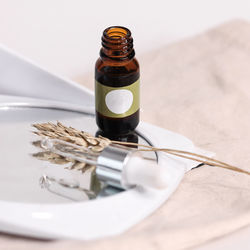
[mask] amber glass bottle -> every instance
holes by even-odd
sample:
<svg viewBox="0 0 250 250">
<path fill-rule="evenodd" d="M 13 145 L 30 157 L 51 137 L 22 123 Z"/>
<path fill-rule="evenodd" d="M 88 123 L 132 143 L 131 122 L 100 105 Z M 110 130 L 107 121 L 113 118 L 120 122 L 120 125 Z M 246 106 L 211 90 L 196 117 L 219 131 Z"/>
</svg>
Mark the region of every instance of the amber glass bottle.
<svg viewBox="0 0 250 250">
<path fill-rule="evenodd" d="M 127 28 L 118 26 L 113 26 L 104 30 L 102 38 L 102 47 L 100 51 L 100 57 L 97 61 L 95 67 L 95 88 L 96 110 L 96 121 L 99 128 L 107 135 L 123 135 L 129 133 L 135 129 L 139 122 L 139 66 L 138 62 L 135 58 L 135 52 L 133 48 L 133 38 L 131 37 L 131 33 Z"/>
</svg>

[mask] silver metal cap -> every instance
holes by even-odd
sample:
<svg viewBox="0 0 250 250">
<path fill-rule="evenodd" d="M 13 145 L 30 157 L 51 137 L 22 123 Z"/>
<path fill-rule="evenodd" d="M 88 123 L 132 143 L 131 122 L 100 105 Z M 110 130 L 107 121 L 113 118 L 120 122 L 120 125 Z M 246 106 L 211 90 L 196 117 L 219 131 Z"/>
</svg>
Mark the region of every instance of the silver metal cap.
<svg viewBox="0 0 250 250">
<path fill-rule="evenodd" d="M 104 181 L 110 185 L 123 189 L 128 188 L 126 184 L 123 179 L 123 169 L 130 156 L 134 151 L 133 149 L 128 149 L 124 147 L 116 146 L 107 146 L 102 152 L 98 158 L 97 163 L 96 174 L 99 179 L 99 180 Z"/>
</svg>

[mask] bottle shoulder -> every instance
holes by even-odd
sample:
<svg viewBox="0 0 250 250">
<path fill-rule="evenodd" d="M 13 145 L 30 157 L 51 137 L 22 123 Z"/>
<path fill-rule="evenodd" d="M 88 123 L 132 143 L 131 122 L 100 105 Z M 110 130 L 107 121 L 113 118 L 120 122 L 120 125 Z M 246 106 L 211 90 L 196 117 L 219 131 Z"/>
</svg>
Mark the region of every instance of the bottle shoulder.
<svg viewBox="0 0 250 250">
<path fill-rule="evenodd" d="M 115 61 L 115 62 L 108 60 L 102 60 L 102 58 L 98 58 L 96 62 L 95 73 L 95 79 L 99 82 L 105 85 L 112 86 L 116 85 L 117 86 L 124 86 L 129 85 L 138 80 L 140 75 L 139 64 L 136 58 L 134 58 L 126 62 L 119 62 Z"/>
<path fill-rule="evenodd" d="M 103 68 L 104 67 L 116 68 L 118 67 L 123 68 L 134 68 L 139 69 L 139 64 L 138 60 L 134 57 L 133 59 L 129 60 L 120 61 L 110 60 L 104 60 L 100 57 L 99 57 L 96 62 L 95 67 L 99 69 Z"/>
</svg>

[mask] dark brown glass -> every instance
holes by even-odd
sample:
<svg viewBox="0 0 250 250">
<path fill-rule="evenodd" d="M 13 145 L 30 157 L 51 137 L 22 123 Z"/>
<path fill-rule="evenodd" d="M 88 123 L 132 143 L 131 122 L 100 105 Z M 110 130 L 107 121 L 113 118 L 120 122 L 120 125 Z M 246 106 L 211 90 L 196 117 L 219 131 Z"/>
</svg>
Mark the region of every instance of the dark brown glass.
<svg viewBox="0 0 250 250">
<path fill-rule="evenodd" d="M 105 134 L 103 131 L 99 130 L 98 130 L 95 135 L 96 137 L 100 136 L 104 137 L 108 137 L 111 140 L 124 142 L 128 142 L 137 143 L 139 142 L 139 138 L 137 134 L 135 133 L 137 132 L 133 132 L 123 135 L 115 135 Z M 133 145 L 131 146 L 127 145 L 128 147 L 137 148 L 137 146 Z"/>
<path fill-rule="evenodd" d="M 135 52 L 133 48 L 133 39 L 131 36 L 131 32 L 126 28 L 118 26 L 114 26 L 108 28 L 104 30 L 102 38 L 102 47 L 100 51 L 100 57 L 97 61 L 95 67 L 95 79 L 100 83 L 107 86 L 114 87 L 122 87 L 127 86 L 137 81 L 140 75 L 139 70 L 139 66 L 138 62 L 135 57 Z M 133 131 L 137 126 L 139 122 L 139 110 L 133 114 L 129 116 L 122 118 L 115 118 L 107 117 L 103 115 L 96 111 L 96 122 L 100 130 L 111 137 L 115 135 L 121 135 L 129 133 Z"/>
</svg>

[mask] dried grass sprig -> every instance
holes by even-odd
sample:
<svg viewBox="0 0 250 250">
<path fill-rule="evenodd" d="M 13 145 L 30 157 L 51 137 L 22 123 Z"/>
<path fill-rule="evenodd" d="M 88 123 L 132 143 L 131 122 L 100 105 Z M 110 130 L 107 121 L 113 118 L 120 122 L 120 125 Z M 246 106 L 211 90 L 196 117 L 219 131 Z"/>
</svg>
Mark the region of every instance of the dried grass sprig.
<svg viewBox="0 0 250 250">
<path fill-rule="evenodd" d="M 42 137 L 48 137 L 52 139 L 58 139 L 88 148 L 94 152 L 100 152 L 106 147 L 111 144 L 116 144 L 126 146 L 133 146 L 140 147 L 136 150 L 143 151 L 158 151 L 162 152 L 179 157 L 196 161 L 210 166 L 214 166 L 219 167 L 238 172 L 250 175 L 250 172 L 215 159 L 202 155 L 186 151 L 173 149 L 162 148 L 158 148 L 146 145 L 129 142 L 112 141 L 106 138 L 101 136 L 95 137 L 86 132 L 77 130 L 74 128 L 65 126 L 59 122 L 56 124 L 50 123 L 36 124 L 32 125 L 39 131 L 34 131 L 32 132 Z M 71 162 L 71 160 L 67 159 L 53 153 L 45 151 L 46 152 L 40 152 L 33 156 L 43 160 L 47 160 L 51 162 L 59 164 L 63 164 Z M 87 169 L 93 167 L 87 164 L 73 161 L 73 163 L 70 168 L 80 170 L 83 172 Z M 37 141 L 32 143 L 36 146 L 40 145 Z"/>
<path fill-rule="evenodd" d="M 50 122 L 46 123 L 36 124 L 31 125 L 38 130 L 32 132 L 41 137 L 47 137 L 51 139 L 57 139 L 74 144 L 87 148 L 96 153 L 100 152 L 107 146 L 112 142 L 108 139 L 103 137 L 97 138 L 83 131 L 76 130 L 76 129 L 71 127 L 67 127 L 58 121 L 56 125 Z M 56 164 L 67 164 L 71 163 L 71 165 L 65 168 L 77 170 L 84 172 L 93 169 L 95 166 L 69 159 L 49 151 L 44 151 L 33 154 L 33 156 L 41 160 L 44 160 Z M 41 140 L 31 142 L 35 146 L 41 148 Z"/>
</svg>

